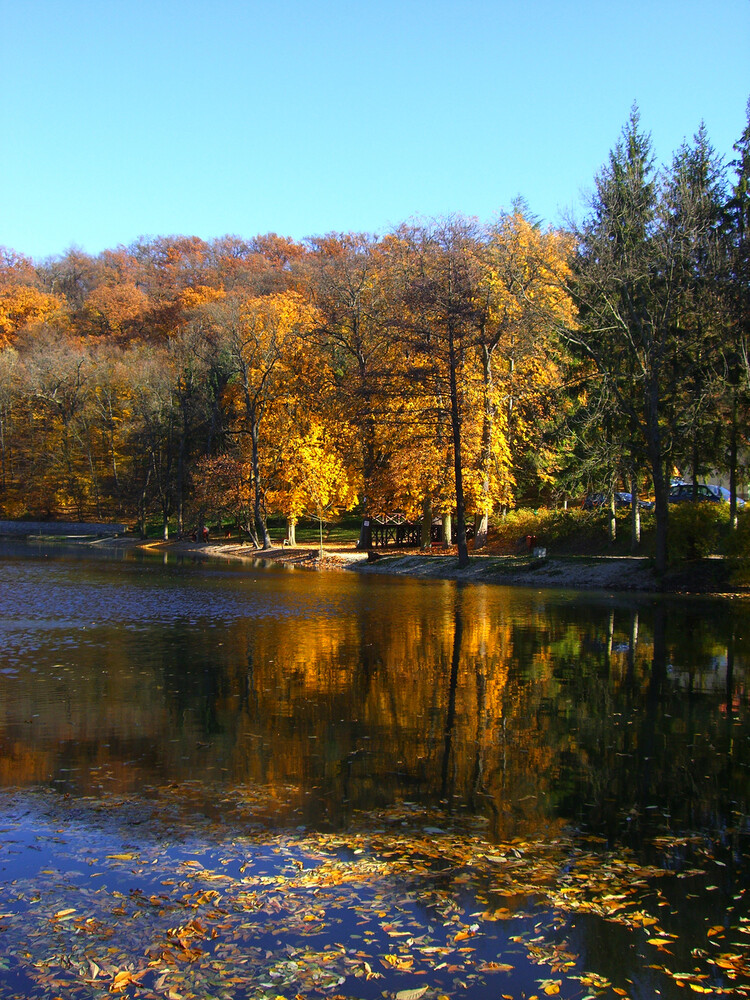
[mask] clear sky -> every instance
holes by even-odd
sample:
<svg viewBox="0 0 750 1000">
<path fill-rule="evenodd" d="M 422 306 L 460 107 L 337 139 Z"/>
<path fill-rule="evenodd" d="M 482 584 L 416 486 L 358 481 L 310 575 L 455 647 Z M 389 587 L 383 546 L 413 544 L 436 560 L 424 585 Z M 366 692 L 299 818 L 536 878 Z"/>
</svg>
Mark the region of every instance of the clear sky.
<svg viewBox="0 0 750 1000">
<path fill-rule="evenodd" d="M 619 135 L 635 100 L 662 163 L 704 122 L 715 149 L 728 158 L 745 124 L 750 87 L 750 0 L 264 0 L 0 0 L 0 143 L 0 243 L 40 260 L 75 245 L 92 254 L 146 236 L 181 234 L 211 239 L 229 233 L 245 237 L 272 231 L 298 239 L 331 231 L 383 232 L 407 219 L 461 213 L 487 220 L 521 194 L 534 214 L 555 225 L 567 209 L 581 215 L 583 196 Z"/>
</svg>

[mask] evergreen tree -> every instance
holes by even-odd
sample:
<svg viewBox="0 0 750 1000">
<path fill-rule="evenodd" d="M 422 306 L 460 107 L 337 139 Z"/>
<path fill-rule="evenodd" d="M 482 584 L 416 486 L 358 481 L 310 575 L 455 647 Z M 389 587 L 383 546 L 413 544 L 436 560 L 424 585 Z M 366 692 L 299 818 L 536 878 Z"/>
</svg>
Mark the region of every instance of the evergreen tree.
<svg viewBox="0 0 750 1000">
<path fill-rule="evenodd" d="M 662 422 L 665 413 L 664 368 L 671 350 L 670 323 L 672 277 L 664 259 L 664 243 L 660 236 L 657 181 L 650 137 L 641 130 L 638 109 L 634 106 L 619 140 L 597 178 L 589 214 L 575 234 L 579 245 L 575 261 L 573 291 L 579 308 L 580 324 L 569 336 L 570 343 L 595 367 L 599 379 L 590 383 L 591 390 L 621 417 L 623 436 L 631 438 L 636 449 L 640 439 L 648 459 L 656 500 L 656 568 L 662 573 L 667 565 L 668 483 L 665 467 L 667 449 Z"/>
<path fill-rule="evenodd" d="M 718 404 L 720 386 L 723 382 L 722 343 L 724 332 L 720 276 L 724 259 L 721 226 L 726 190 L 724 165 L 709 142 L 705 128 L 702 124 L 691 145 L 684 144 L 676 154 L 661 186 L 659 202 L 661 251 L 673 282 L 673 303 L 671 308 L 673 345 L 672 376 L 674 444 L 673 459 L 690 468 L 695 483 L 713 466 L 723 425 Z"/>
</svg>

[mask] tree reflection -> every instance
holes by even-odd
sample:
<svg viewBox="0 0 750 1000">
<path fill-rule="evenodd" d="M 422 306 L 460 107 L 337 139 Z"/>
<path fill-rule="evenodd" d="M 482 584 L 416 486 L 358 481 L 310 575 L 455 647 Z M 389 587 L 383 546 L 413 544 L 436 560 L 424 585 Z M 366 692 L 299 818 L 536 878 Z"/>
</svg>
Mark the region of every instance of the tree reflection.
<svg viewBox="0 0 750 1000">
<path fill-rule="evenodd" d="M 109 626 L 66 638 L 67 662 L 61 665 L 58 638 L 41 628 L 29 659 L 5 651 L 0 671 L 0 781 L 9 784 L 49 782 L 84 795 L 193 779 L 203 787 L 208 804 L 220 788 L 262 788 L 287 810 L 275 821 L 341 828 L 357 813 L 409 804 L 483 816 L 493 837 L 529 836 L 551 824 L 574 823 L 614 840 L 634 841 L 652 831 L 729 827 L 747 804 L 750 730 L 745 693 L 748 653 L 747 609 L 713 604 L 709 614 L 677 601 L 567 598 L 494 588 L 400 581 L 361 583 L 351 578 L 292 575 L 273 579 L 273 614 L 212 620 L 154 622 L 136 632 Z M 309 587 L 321 588 L 308 608 Z"/>
</svg>

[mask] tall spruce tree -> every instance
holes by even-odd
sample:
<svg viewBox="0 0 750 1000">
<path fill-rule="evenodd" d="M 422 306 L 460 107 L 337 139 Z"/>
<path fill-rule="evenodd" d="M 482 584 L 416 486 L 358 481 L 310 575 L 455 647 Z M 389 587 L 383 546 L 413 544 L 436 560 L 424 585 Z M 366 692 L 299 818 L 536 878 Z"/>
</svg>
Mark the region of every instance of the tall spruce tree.
<svg viewBox="0 0 750 1000">
<path fill-rule="evenodd" d="M 709 142 L 705 127 L 701 125 L 691 144 L 684 143 L 674 156 L 671 167 L 664 176 L 660 191 L 659 206 L 662 253 L 673 284 L 671 313 L 673 357 L 671 367 L 675 405 L 673 415 L 675 449 L 674 458 L 684 470 L 690 467 L 694 483 L 713 466 L 723 428 L 718 400 L 724 380 L 724 366 L 721 347 L 725 335 L 721 275 L 725 258 L 721 224 L 726 196 L 725 167 Z"/>
<path fill-rule="evenodd" d="M 657 184 L 651 138 L 641 130 L 639 110 L 634 106 L 619 140 L 597 177 L 588 215 L 575 232 L 578 244 L 572 290 L 579 309 L 579 326 L 570 333 L 570 342 L 597 367 L 599 392 L 612 400 L 607 407 L 614 406 L 622 421 L 624 432 L 634 440 L 642 439 L 654 487 L 656 502 L 656 569 L 662 573 L 667 566 L 668 483 L 663 419 L 665 410 L 664 369 L 670 346 L 671 276 L 664 259 L 664 244 L 660 233 Z"/>
</svg>

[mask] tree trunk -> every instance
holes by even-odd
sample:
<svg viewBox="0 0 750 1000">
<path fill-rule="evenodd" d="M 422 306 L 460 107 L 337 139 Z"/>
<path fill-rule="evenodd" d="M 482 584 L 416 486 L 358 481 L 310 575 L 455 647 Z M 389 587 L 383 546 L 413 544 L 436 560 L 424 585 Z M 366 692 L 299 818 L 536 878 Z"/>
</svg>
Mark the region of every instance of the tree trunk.
<svg viewBox="0 0 750 1000">
<path fill-rule="evenodd" d="M 293 547 L 296 546 L 296 518 L 290 516 L 287 521 L 287 541 L 289 545 Z"/>
<path fill-rule="evenodd" d="M 616 504 L 614 491 L 610 491 L 608 499 L 608 535 L 609 541 L 612 545 L 616 540 L 617 521 L 616 520 Z"/>
<path fill-rule="evenodd" d="M 729 463 L 730 518 L 730 530 L 736 531 L 738 523 L 736 498 L 737 486 L 738 435 L 737 420 L 737 404 L 736 391 L 732 392 L 732 410 L 730 432 Z"/>
<path fill-rule="evenodd" d="M 449 375 L 451 410 L 451 418 L 453 445 L 456 500 L 458 558 L 459 569 L 469 566 L 469 560 L 466 536 L 465 505 L 463 486 L 461 451 L 461 429 L 458 400 L 457 375 L 457 362 L 453 327 L 450 323 L 448 327 L 449 343 Z"/>
<path fill-rule="evenodd" d="M 251 430 L 252 453 L 253 497 L 254 502 L 253 517 L 256 537 L 264 550 L 272 547 L 267 525 L 262 510 L 262 492 L 259 457 L 259 429 L 257 421 L 253 419 Z"/>
<path fill-rule="evenodd" d="M 641 534 L 641 527 L 638 488 L 638 476 L 634 472 L 631 478 L 631 551 L 635 552 L 640 548 Z"/>
<path fill-rule="evenodd" d="M 697 431 L 694 435 L 692 445 L 692 473 L 693 493 L 692 502 L 697 503 L 699 499 L 698 494 L 699 472 L 699 463 L 698 450 Z"/>
<path fill-rule="evenodd" d="M 655 494 L 655 517 L 656 527 L 654 567 L 657 573 L 662 574 L 666 572 L 668 561 L 668 485 L 665 473 L 660 430 L 658 421 L 659 415 L 659 397 L 658 372 L 652 371 L 651 382 L 645 402 L 647 443 L 651 472 Z"/>
<path fill-rule="evenodd" d="M 426 495 L 423 500 L 420 540 L 422 550 L 427 550 L 431 548 L 432 507 L 430 495 Z"/>
<path fill-rule="evenodd" d="M 490 509 L 490 474 L 492 459 L 494 421 L 495 417 L 494 408 L 492 404 L 492 354 L 488 345 L 482 344 L 482 369 L 484 402 L 481 449 L 483 506 L 479 517 L 475 519 L 475 549 L 483 547 L 487 541 L 488 525 Z"/>
<path fill-rule="evenodd" d="M 452 517 L 450 512 L 448 512 L 443 514 L 442 518 L 443 540 L 443 547 L 446 548 L 450 547 L 453 543 L 452 532 Z"/>
<path fill-rule="evenodd" d="M 365 492 L 362 498 L 363 510 L 363 522 L 360 529 L 360 533 L 356 548 L 359 550 L 368 550 L 372 548 L 372 528 L 368 496 Z"/>
<path fill-rule="evenodd" d="M 483 547 L 487 544 L 489 525 L 489 516 L 487 512 L 476 514 L 475 521 L 475 541 L 474 546 L 475 550 Z"/>
<path fill-rule="evenodd" d="M 177 530 L 178 538 L 182 536 L 184 528 L 183 520 L 184 504 L 185 450 L 185 438 L 184 433 L 181 433 L 178 454 L 177 483 L 177 501 L 176 505 L 177 525 Z"/>
</svg>

